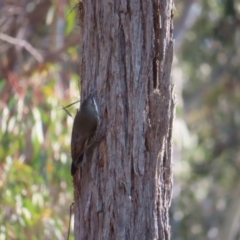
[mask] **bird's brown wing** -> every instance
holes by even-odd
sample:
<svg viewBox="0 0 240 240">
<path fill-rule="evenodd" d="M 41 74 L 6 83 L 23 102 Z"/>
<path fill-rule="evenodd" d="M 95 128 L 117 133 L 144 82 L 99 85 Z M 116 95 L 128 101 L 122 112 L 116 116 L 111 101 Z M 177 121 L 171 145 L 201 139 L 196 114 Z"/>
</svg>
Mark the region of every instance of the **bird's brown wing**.
<svg viewBox="0 0 240 240">
<path fill-rule="evenodd" d="M 73 131 L 72 135 L 71 144 L 71 154 L 72 160 L 74 163 L 83 152 L 84 150 L 84 139 L 82 139 L 82 138 L 78 133 L 74 133 Z"/>
<path fill-rule="evenodd" d="M 97 122 L 92 129 L 91 132 L 91 133 L 89 137 L 85 143 L 85 149 L 90 147 L 94 141 L 96 136 L 98 126 Z"/>
<path fill-rule="evenodd" d="M 78 133 L 74 132 L 72 133 L 71 146 L 71 154 L 72 160 L 71 171 L 71 175 L 74 176 L 77 170 L 79 165 L 82 161 L 83 160 L 84 144 L 81 142 L 85 142 L 84 141 L 80 136 Z"/>
</svg>

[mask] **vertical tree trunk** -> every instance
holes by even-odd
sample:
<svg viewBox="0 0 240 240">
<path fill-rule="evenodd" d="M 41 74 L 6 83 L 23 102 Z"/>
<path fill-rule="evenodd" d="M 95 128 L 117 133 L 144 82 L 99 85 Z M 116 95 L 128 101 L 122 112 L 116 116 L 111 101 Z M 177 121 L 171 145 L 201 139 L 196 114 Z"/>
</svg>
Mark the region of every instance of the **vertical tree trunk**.
<svg viewBox="0 0 240 240">
<path fill-rule="evenodd" d="M 117 239 L 141 240 L 146 239 L 170 239 L 170 233 L 168 217 L 172 185 L 171 156 L 172 142 L 172 124 L 174 107 L 170 77 L 173 53 L 172 25 L 173 11 L 173 4 L 171 0 L 96 0 L 84 0 L 83 5 L 84 12 L 83 23 L 82 56 L 81 69 L 82 79 L 81 83 L 82 99 L 86 98 L 90 93 L 97 91 L 98 103 L 100 108 L 102 121 L 99 142 L 85 154 L 83 163 L 80 170 L 73 178 L 74 186 L 74 216 L 75 221 L 74 226 L 75 239 L 81 240 L 86 239 L 98 240 Z"/>
</svg>

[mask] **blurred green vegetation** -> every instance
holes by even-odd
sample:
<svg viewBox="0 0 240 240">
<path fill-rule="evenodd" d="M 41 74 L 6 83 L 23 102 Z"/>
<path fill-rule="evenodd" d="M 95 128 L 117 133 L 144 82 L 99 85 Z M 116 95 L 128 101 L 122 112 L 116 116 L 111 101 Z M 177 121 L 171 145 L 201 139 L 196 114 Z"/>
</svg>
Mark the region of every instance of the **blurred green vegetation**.
<svg viewBox="0 0 240 240">
<path fill-rule="evenodd" d="M 77 11 L 73 9 L 78 1 L 51 1 L 47 0 L 39 1 L 21 1 L 0 1 L 0 100 L 0 137 L 1 141 L 0 150 L 0 240 L 11 239 L 22 240 L 31 239 L 35 240 L 46 239 L 66 239 L 69 221 L 69 207 L 73 200 L 73 191 L 70 172 L 70 138 L 73 119 L 61 108 L 79 99 L 79 47 L 80 31 L 77 22 Z M 78 104 L 68 110 L 74 115 Z M 31 45 L 34 50 L 25 47 L 26 43 Z M 14 44 L 10 43 L 12 39 L 18 40 Z M 25 45 L 21 46 L 17 43 L 23 41 Z M 70 239 L 74 239 L 72 234 Z"/>
<path fill-rule="evenodd" d="M 176 136 L 175 147 L 176 152 L 175 167 L 174 197 L 172 209 L 172 223 L 173 239 L 178 240 L 204 240 L 208 239 L 221 240 L 236 240 L 240 239 L 240 148 L 240 67 L 240 53 L 239 49 L 240 37 L 240 2 L 235 0 L 218 0 L 205 0 L 201 1 L 179 1 L 176 9 L 184 9 L 189 8 L 188 16 L 182 17 L 181 12 L 177 13 L 176 26 L 180 22 L 179 28 L 183 29 L 187 24 L 176 53 L 176 58 L 173 74 L 176 82 L 181 81 L 181 87 L 182 105 L 178 105 L 178 110 L 176 130 L 180 135 Z M 182 76 L 174 72 L 179 68 Z M 184 127 L 185 131 L 179 130 Z M 183 139 L 186 144 L 182 145 Z"/>
</svg>

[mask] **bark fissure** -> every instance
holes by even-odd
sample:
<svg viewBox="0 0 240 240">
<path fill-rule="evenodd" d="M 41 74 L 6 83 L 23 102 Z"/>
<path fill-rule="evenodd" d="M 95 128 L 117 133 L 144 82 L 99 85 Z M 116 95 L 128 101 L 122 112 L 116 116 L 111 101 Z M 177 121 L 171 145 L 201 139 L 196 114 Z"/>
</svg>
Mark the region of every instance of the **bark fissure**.
<svg viewBox="0 0 240 240">
<path fill-rule="evenodd" d="M 159 87 L 160 61 L 161 51 L 164 49 L 160 49 L 160 34 L 161 30 L 160 25 L 161 21 L 160 10 L 159 1 L 155 0 L 154 3 L 153 13 L 154 31 L 154 41 L 155 55 L 153 61 L 153 85 L 154 89 L 157 89 Z"/>
</svg>

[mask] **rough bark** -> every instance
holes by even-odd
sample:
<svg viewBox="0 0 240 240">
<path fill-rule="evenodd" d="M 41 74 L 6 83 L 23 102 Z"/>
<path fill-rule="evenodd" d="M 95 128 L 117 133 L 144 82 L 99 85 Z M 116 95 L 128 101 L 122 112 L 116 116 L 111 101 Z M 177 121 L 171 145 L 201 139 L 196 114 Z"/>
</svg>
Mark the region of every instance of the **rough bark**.
<svg viewBox="0 0 240 240">
<path fill-rule="evenodd" d="M 80 171 L 73 177 L 74 189 L 74 231 L 75 239 L 115 239 L 139 239 L 170 239 L 170 231 L 168 213 L 171 198 L 172 180 L 171 160 L 172 138 L 172 126 L 174 106 L 170 76 L 173 53 L 172 25 L 173 11 L 173 4 L 171 0 L 152 1 L 138 0 L 101 0 L 95 1 L 85 0 L 83 4 L 84 14 L 83 18 L 81 76 L 81 95 L 83 100 L 91 93 L 97 91 L 98 101 L 101 112 L 101 132 L 95 145 L 86 152 Z"/>
</svg>

